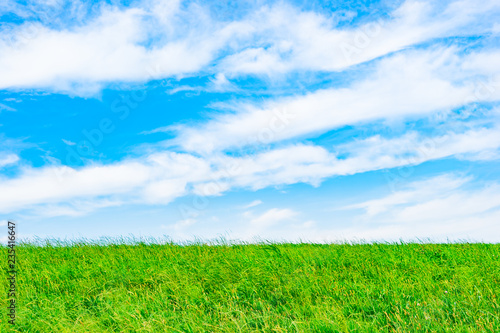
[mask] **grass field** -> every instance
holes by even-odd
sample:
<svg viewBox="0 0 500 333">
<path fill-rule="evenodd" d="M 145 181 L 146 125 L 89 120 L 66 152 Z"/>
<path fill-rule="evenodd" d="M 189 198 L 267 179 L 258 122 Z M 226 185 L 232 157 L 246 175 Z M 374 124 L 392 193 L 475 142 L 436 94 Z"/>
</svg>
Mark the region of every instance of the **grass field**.
<svg viewBox="0 0 500 333">
<path fill-rule="evenodd" d="M 206 245 L 95 245 L 82 243 L 65 246 L 37 246 L 24 244 L 17 247 L 17 321 L 14 330 L 6 322 L 6 305 L 3 309 L 1 331 L 34 332 L 331 332 L 500 332 L 500 245 L 474 244 L 404 244 L 314 245 L 310 244 Z M 3 282 L 1 295 L 7 295 L 7 283 Z"/>
</svg>

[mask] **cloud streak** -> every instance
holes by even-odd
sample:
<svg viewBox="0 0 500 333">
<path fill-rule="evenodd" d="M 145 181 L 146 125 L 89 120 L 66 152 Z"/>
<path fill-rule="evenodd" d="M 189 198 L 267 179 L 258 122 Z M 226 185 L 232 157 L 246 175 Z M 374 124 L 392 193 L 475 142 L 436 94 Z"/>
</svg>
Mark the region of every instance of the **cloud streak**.
<svg viewBox="0 0 500 333">
<path fill-rule="evenodd" d="M 491 52 L 480 52 L 461 57 L 454 49 L 445 49 L 413 51 L 389 57 L 380 61 L 372 74 L 349 87 L 324 89 L 298 96 L 269 101 L 262 107 L 251 104 L 237 104 L 232 107 L 236 113 L 224 114 L 198 127 L 180 127 L 178 137 L 172 141 L 186 150 L 207 153 L 250 145 L 265 144 L 297 137 L 314 137 L 322 133 L 344 126 L 385 119 L 424 118 L 436 112 L 456 108 L 472 102 L 488 102 L 500 100 L 500 68 L 493 62 L 489 65 L 484 65 L 480 59 L 491 57 Z M 474 79 L 486 72 L 490 75 L 479 85 Z M 457 74 L 465 64 L 469 68 L 468 76 Z M 497 50 L 494 54 L 500 58 L 500 54 Z"/>
<path fill-rule="evenodd" d="M 500 147 L 500 131 L 497 126 L 489 129 L 472 129 L 459 133 L 449 133 L 442 136 L 428 137 L 413 133 L 390 139 L 377 136 L 339 146 L 336 153 L 328 151 L 324 147 L 312 145 L 295 145 L 240 157 L 219 156 L 199 157 L 184 153 L 162 152 L 108 165 L 92 165 L 77 169 L 61 166 L 38 168 L 26 168 L 18 178 L 0 180 L 0 212 L 7 213 L 25 209 L 39 209 L 41 205 L 74 205 L 73 215 L 84 200 L 84 211 L 91 211 L 92 203 L 98 208 L 102 203 L 127 204 L 168 204 L 177 198 L 191 194 L 209 197 L 219 195 L 235 188 L 256 190 L 268 187 L 304 183 L 317 186 L 327 177 L 351 175 L 364 172 L 418 164 L 428 161 L 456 156 L 465 159 L 477 160 L 488 151 L 496 152 Z"/>
</svg>

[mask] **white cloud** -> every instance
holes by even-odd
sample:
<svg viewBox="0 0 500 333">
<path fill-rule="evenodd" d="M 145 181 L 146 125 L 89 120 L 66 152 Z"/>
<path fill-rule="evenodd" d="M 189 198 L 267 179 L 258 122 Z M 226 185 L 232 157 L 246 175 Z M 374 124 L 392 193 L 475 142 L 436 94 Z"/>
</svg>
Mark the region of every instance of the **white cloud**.
<svg viewBox="0 0 500 333">
<path fill-rule="evenodd" d="M 6 154 L 4 155 L 0 155 L 0 168 L 16 163 L 20 160 L 18 155 L 14 154 Z"/>
<path fill-rule="evenodd" d="M 209 91 L 218 92 L 224 91 L 225 92 L 229 91 L 233 91 L 237 89 L 236 86 L 231 83 L 223 73 L 219 73 L 215 75 L 215 76 L 211 81 L 211 85 L 208 89 Z"/>
<path fill-rule="evenodd" d="M 97 202 L 112 200 L 116 201 L 123 200 L 129 203 L 139 202 L 152 204 L 161 203 L 165 204 L 177 197 L 186 194 L 184 188 L 187 182 L 195 182 L 200 179 L 205 180 L 209 169 L 205 162 L 191 156 L 172 153 L 150 155 L 143 161 L 127 161 L 106 166 L 98 165 L 85 167 L 77 170 L 67 167 L 47 167 L 39 169 L 26 168 L 20 177 L 12 179 L 4 179 L 0 181 L 0 212 L 10 212 L 29 207 L 35 207 L 40 204 L 52 204 L 71 203 L 75 200 L 90 199 Z"/>
<path fill-rule="evenodd" d="M 135 164 L 130 164 L 90 167 L 78 171 L 67 167 L 54 167 L 38 169 L 27 169 L 21 177 L 2 181 L 0 186 L 2 190 L 0 204 L 0 211 L 14 211 L 22 207 L 42 203 L 64 202 L 75 197 L 96 197 L 130 191 L 139 185 L 147 179 L 146 166 Z M 57 176 L 61 171 L 66 173 L 63 181 Z"/>
<path fill-rule="evenodd" d="M 13 32 L 18 39 L 12 44 L 6 35 L 0 43 L 0 70 L 3 74 L 0 80 L 0 89 L 16 87 L 45 88 L 52 90 L 75 93 L 81 95 L 92 94 L 98 91 L 104 83 L 115 81 L 122 82 L 130 82 L 145 81 L 197 72 L 209 63 L 229 38 L 237 34 L 243 27 L 230 23 L 223 26 L 213 23 L 200 11 L 193 7 L 192 11 L 183 17 L 184 21 L 176 21 L 175 32 L 168 17 L 168 9 L 156 11 L 157 7 L 147 9 L 141 8 L 132 8 L 121 10 L 103 5 L 101 15 L 84 26 L 57 31 L 40 25 L 35 27 L 30 24 L 21 25 Z M 28 34 L 27 29 L 36 30 L 36 34 L 25 42 L 21 37 Z M 160 40 L 160 44 L 149 47 L 143 46 L 152 38 Z M 197 25 L 190 22 L 186 17 L 193 19 L 197 14 Z"/>
</svg>

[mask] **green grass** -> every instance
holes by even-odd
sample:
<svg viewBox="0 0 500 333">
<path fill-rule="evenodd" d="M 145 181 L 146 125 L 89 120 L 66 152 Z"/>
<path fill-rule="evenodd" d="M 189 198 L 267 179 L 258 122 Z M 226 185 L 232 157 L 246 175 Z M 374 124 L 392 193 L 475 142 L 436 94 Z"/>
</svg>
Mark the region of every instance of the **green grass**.
<svg viewBox="0 0 500 333">
<path fill-rule="evenodd" d="M 476 244 L 354 244 L 328 245 L 296 244 L 223 245 L 213 246 L 198 244 L 181 246 L 173 244 L 99 245 L 74 243 L 68 246 L 47 245 L 37 246 L 26 244 L 17 247 L 18 283 L 17 332 L 325 332 L 500 332 L 500 245 Z M 13 329 L 6 322 L 6 306 L 2 306 L 1 332 Z M 1 294 L 6 295 L 6 281 Z"/>
</svg>

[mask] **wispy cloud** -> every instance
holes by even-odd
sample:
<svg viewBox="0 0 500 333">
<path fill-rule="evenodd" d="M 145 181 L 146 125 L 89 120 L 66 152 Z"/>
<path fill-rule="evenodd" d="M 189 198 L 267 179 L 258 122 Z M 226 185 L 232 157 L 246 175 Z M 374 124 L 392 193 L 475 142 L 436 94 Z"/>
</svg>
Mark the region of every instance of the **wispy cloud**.
<svg viewBox="0 0 500 333">
<path fill-rule="evenodd" d="M 359 217 L 363 224 L 356 228 L 346 229 L 338 233 L 349 239 L 355 235 L 358 239 L 410 239 L 425 238 L 432 234 L 434 241 L 458 240 L 467 236 L 468 240 L 483 241 L 495 241 L 494 235 L 500 230 L 497 222 L 500 215 L 500 185 L 495 183 L 479 186 L 473 184 L 471 176 L 461 176 L 453 174 L 445 174 L 421 181 L 408 183 L 406 188 L 392 193 L 385 197 L 367 201 L 347 207 L 345 209 L 361 209 L 365 211 Z"/>
<path fill-rule="evenodd" d="M 462 56 L 458 54 L 454 48 L 440 48 L 436 50 L 421 50 L 402 53 L 387 58 L 377 63 L 373 73 L 349 87 L 323 89 L 301 96 L 268 101 L 263 107 L 250 104 L 238 104 L 234 105 L 235 113 L 224 114 L 201 126 L 179 128 L 179 136 L 172 141 L 187 150 L 204 153 L 216 150 L 235 148 L 247 145 L 266 144 L 296 137 L 313 136 L 347 125 L 354 125 L 369 121 L 409 117 L 417 118 L 426 117 L 438 111 L 456 108 L 474 102 L 487 102 L 500 100 L 500 68 L 494 61 L 485 66 L 479 59 L 490 56 L 491 52 L 480 52 Z M 489 74 L 480 85 L 475 81 L 476 76 Z M 463 74 L 457 74 L 466 63 L 468 70 Z M 500 59 L 500 52 L 495 53 Z"/>
<path fill-rule="evenodd" d="M 4 110 L 5 111 L 9 111 L 13 112 L 17 111 L 16 109 L 4 104 L 0 103 L 0 111 Z"/>
<path fill-rule="evenodd" d="M 16 178 L 0 180 L 0 212 L 10 212 L 46 204 L 66 203 L 78 199 L 99 201 L 112 199 L 121 203 L 164 204 L 191 193 L 203 196 L 216 196 L 235 188 L 258 190 L 266 187 L 302 183 L 307 183 L 317 186 L 326 178 L 341 175 L 347 175 L 408 165 L 416 165 L 424 162 L 453 156 L 476 159 L 487 151 L 497 151 L 500 147 L 500 130 L 496 127 L 487 129 L 482 128 L 432 137 L 421 136 L 417 133 L 410 133 L 403 136 L 388 139 L 377 136 L 339 146 L 337 153 L 330 152 L 323 147 L 311 145 L 294 145 L 241 157 L 217 156 L 199 157 L 185 153 L 159 152 L 139 158 L 107 165 L 92 165 L 77 169 L 66 167 L 25 168 L 22 174 Z M 350 154 L 346 157 L 338 157 L 345 152 Z"/>
<path fill-rule="evenodd" d="M 284 221 L 288 221 L 292 218 L 298 214 L 298 213 L 292 210 L 287 208 L 283 209 L 274 208 L 265 212 L 258 216 L 251 218 L 250 223 L 252 227 L 261 229 L 262 228 L 267 228 L 273 226 L 278 223 Z"/>
<path fill-rule="evenodd" d="M 13 164 L 19 161 L 20 159 L 18 155 L 14 154 L 10 154 L 4 155 L 0 154 L 0 168 Z"/>
<path fill-rule="evenodd" d="M 67 145 L 72 146 L 76 145 L 76 143 L 69 140 L 63 139 L 61 140 Z"/>
<path fill-rule="evenodd" d="M 254 207 L 255 207 L 262 204 L 263 202 L 260 200 L 256 200 L 242 207 L 244 209 L 248 209 Z"/>
</svg>

